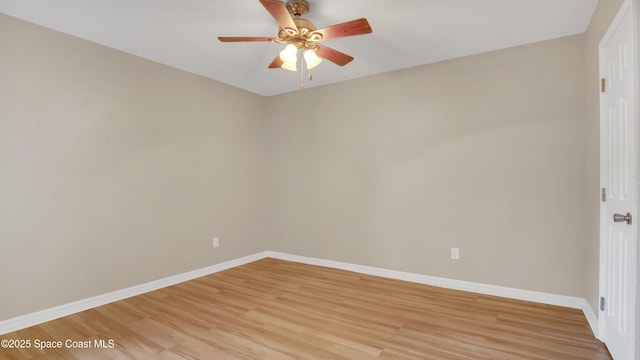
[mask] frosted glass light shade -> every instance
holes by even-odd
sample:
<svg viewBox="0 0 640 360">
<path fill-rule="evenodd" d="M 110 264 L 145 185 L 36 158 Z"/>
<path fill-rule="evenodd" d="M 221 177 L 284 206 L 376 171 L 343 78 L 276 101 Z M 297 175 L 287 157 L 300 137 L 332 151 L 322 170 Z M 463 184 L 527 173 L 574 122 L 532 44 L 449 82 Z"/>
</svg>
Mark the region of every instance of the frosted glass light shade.
<svg viewBox="0 0 640 360">
<path fill-rule="evenodd" d="M 316 52 L 313 50 L 309 49 L 304 52 L 304 57 L 307 67 L 307 69 L 312 69 L 314 68 L 322 62 L 321 58 L 317 56 Z"/>
<path fill-rule="evenodd" d="M 280 59 L 285 63 L 295 63 L 297 60 L 297 48 L 296 46 L 292 44 L 288 44 L 279 54 Z"/>
<path fill-rule="evenodd" d="M 290 71 L 297 71 L 296 61 L 295 60 L 292 62 L 284 62 L 281 66 L 281 68 Z"/>
<path fill-rule="evenodd" d="M 297 65 L 296 67 L 297 59 L 297 52 L 298 50 L 296 46 L 292 44 L 288 44 L 279 54 L 280 59 L 283 61 L 281 68 L 291 71 L 297 71 Z"/>
</svg>

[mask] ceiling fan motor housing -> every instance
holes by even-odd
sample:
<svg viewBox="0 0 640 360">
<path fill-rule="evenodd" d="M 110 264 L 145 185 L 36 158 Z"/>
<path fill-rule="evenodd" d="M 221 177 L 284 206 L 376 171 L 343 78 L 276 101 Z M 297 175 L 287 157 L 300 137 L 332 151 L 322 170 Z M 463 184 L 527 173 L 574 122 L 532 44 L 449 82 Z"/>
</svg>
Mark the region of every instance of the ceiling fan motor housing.
<svg viewBox="0 0 640 360">
<path fill-rule="evenodd" d="M 312 42 L 322 40 L 322 35 L 314 32 L 317 29 L 314 23 L 308 20 L 298 17 L 291 18 L 298 29 L 280 29 L 278 36 L 282 42 L 295 45 L 299 49 L 310 49 L 317 50 L 318 46 Z M 295 0 L 296 2 L 305 0 Z M 287 6 L 292 3 L 290 1 Z"/>
<path fill-rule="evenodd" d="M 310 41 L 320 41 L 319 34 L 312 37 L 311 33 L 317 29 L 314 23 L 300 17 L 309 12 L 309 3 L 305 0 L 290 0 L 285 4 L 297 28 L 297 33 L 294 31 L 287 31 L 287 29 L 281 29 L 279 35 L 285 42 L 295 44 L 298 48 L 309 47 L 305 45 Z"/>
<path fill-rule="evenodd" d="M 311 32 L 316 30 L 316 26 L 310 21 L 305 19 L 299 18 L 294 18 L 293 20 L 296 25 L 297 26 L 299 31 L 302 32 L 303 28 L 307 30 L 307 32 Z"/>
</svg>

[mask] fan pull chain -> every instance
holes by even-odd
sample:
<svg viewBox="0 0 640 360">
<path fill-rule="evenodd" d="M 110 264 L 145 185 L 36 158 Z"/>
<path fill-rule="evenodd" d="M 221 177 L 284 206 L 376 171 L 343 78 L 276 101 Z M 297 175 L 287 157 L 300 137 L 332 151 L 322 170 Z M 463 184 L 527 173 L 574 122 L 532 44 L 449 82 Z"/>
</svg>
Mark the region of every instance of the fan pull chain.
<svg viewBox="0 0 640 360">
<path fill-rule="evenodd" d="M 304 88 L 304 63 L 303 56 L 300 57 L 301 76 L 301 90 L 305 89 Z"/>
<path fill-rule="evenodd" d="M 305 77 L 304 73 L 305 69 L 305 65 L 304 61 L 302 57 L 300 57 L 300 61 L 301 75 L 300 89 L 303 90 L 304 88 L 304 81 Z M 313 69 L 309 69 L 308 72 L 308 78 L 310 82 L 313 79 L 312 70 Z"/>
</svg>

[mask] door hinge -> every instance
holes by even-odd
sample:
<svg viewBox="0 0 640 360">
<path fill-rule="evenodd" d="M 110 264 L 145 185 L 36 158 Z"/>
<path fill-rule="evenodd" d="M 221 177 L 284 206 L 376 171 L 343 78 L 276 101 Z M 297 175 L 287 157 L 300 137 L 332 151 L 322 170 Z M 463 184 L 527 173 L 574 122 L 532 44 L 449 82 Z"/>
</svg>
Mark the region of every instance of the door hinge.
<svg viewBox="0 0 640 360">
<path fill-rule="evenodd" d="M 606 80 L 605 78 L 601 78 L 601 92 L 605 93 L 604 92 L 606 91 Z"/>
<path fill-rule="evenodd" d="M 604 311 L 605 309 L 605 299 L 604 297 L 600 297 L 600 311 Z"/>
<path fill-rule="evenodd" d="M 606 190 L 607 189 L 603 188 L 601 190 L 601 198 L 602 202 L 606 202 Z"/>
</svg>

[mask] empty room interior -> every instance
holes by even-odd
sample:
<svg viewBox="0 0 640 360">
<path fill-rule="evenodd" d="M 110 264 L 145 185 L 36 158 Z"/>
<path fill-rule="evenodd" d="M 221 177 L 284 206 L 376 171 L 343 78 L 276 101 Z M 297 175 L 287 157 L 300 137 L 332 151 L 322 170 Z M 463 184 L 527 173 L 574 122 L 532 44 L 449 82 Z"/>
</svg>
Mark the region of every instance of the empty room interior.
<svg viewBox="0 0 640 360">
<path fill-rule="evenodd" d="M 275 36 L 278 30 L 286 4 L 271 0 L 103 3 L 69 0 L 56 2 L 0 0 L 0 359 L 639 359 L 640 310 L 623 315 L 620 342 L 608 330 L 602 270 L 603 218 L 601 99 L 607 88 L 601 77 L 603 40 L 628 5 L 634 68 L 639 14 L 635 0 L 363 1 L 309 0 L 308 18 L 320 28 L 364 17 L 372 29 L 348 38 L 298 44 L 298 71 L 267 68 L 280 60 L 283 36 L 260 43 L 218 41 L 221 36 Z M 633 261 L 616 274 L 631 282 L 629 300 L 638 298 L 637 238 L 632 204 L 629 216 L 610 226 L 628 226 Z M 324 60 L 311 71 L 301 59 L 308 46 Z M 637 142 L 637 127 L 624 129 Z M 638 160 L 634 152 L 613 153 Z M 634 69 L 633 88 L 637 88 L 638 70 Z"/>
</svg>

